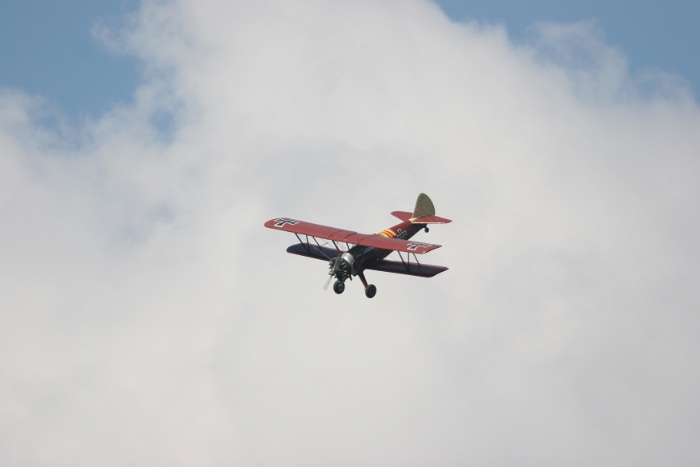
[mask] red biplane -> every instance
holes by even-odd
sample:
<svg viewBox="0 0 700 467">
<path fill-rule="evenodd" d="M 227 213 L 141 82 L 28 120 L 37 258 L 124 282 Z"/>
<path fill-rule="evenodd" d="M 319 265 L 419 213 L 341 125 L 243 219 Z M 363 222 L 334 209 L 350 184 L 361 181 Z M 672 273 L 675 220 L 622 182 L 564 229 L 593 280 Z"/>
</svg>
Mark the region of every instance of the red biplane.
<svg viewBox="0 0 700 467">
<path fill-rule="evenodd" d="M 358 275 L 364 286 L 366 296 L 371 299 L 376 293 L 376 286 L 368 284 L 364 275 L 365 269 L 424 277 L 432 277 L 448 269 L 447 267 L 420 264 L 416 255 L 427 253 L 441 246 L 408 240 L 421 230 L 429 231 L 428 224 L 446 224 L 452 220 L 435 216 L 435 208 L 429 197 L 422 192 L 418 197 L 413 213 L 400 211 L 391 212 L 403 222 L 376 234 L 372 235 L 310 223 L 288 218 L 276 218 L 264 223 L 266 227 L 294 233 L 300 242 L 287 248 L 288 253 L 329 261 L 329 281 L 335 277 L 334 290 L 338 295 L 345 290 L 345 280 Z M 384 259 L 395 250 L 398 254 L 401 261 L 392 261 Z M 416 262 L 409 261 L 411 253 Z M 322 245 L 318 239 L 326 240 Z M 306 237 L 303 242 L 300 235 Z M 406 259 L 400 254 L 406 253 Z"/>
</svg>

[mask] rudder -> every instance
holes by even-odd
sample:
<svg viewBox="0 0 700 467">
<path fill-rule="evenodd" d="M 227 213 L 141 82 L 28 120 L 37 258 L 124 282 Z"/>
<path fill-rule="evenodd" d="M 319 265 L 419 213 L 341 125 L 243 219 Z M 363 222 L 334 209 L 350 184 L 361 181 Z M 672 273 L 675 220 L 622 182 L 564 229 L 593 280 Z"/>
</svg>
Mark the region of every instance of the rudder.
<svg viewBox="0 0 700 467">
<path fill-rule="evenodd" d="M 415 220 L 415 218 L 429 217 L 435 215 L 435 209 L 433 204 L 430 198 L 426 194 L 422 193 L 418 197 L 416 203 L 414 211 L 412 216 Z"/>
</svg>

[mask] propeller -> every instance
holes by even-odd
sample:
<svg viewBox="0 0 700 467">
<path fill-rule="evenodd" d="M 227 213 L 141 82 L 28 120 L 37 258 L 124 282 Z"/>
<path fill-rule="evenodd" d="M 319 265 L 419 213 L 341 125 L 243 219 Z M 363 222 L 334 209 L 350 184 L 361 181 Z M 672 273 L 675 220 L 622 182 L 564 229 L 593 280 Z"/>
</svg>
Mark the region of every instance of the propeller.
<svg viewBox="0 0 700 467">
<path fill-rule="evenodd" d="M 324 286 L 324 290 L 327 290 L 328 286 L 333 278 L 334 278 L 338 265 L 336 259 L 337 258 L 329 258 L 329 268 L 330 268 L 328 280 Z"/>
<path fill-rule="evenodd" d="M 328 290 L 327 289 L 330 283 L 332 278 L 334 277 L 332 276 L 330 274 L 326 283 L 323 288 L 324 290 Z"/>
</svg>

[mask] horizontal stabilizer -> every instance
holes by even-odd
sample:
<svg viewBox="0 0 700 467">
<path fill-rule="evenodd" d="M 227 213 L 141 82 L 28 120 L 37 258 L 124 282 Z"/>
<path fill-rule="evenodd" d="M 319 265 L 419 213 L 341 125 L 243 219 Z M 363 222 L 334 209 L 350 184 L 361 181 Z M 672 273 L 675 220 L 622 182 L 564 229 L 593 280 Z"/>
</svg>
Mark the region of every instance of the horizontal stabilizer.
<svg viewBox="0 0 700 467">
<path fill-rule="evenodd" d="M 407 221 L 411 219 L 412 218 L 412 214 L 411 212 L 399 211 L 395 211 L 391 213 L 393 216 L 398 218 L 403 221 Z"/>
<path fill-rule="evenodd" d="M 437 216 L 429 216 L 427 217 L 423 217 L 415 219 L 412 219 L 412 223 L 419 224 L 446 224 L 452 222 L 452 220 L 444 218 Z"/>
<path fill-rule="evenodd" d="M 429 216 L 418 218 L 413 218 L 412 213 L 403 211 L 395 211 L 390 214 L 396 217 L 403 221 L 409 220 L 413 223 L 418 224 L 444 224 L 452 222 L 450 219 L 448 219 L 436 216 Z"/>
</svg>

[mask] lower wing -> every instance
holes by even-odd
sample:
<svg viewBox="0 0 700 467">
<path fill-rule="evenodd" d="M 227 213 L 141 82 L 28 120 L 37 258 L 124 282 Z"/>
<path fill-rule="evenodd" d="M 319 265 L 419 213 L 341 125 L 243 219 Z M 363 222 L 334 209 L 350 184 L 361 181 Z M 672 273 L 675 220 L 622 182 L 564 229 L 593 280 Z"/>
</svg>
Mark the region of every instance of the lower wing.
<svg viewBox="0 0 700 467">
<path fill-rule="evenodd" d="M 432 277 L 447 270 L 447 267 L 431 265 L 424 265 L 415 263 L 385 260 L 378 260 L 364 269 L 422 277 Z M 321 260 L 328 260 L 337 256 L 339 252 L 334 249 L 322 247 L 311 244 L 300 243 L 289 246 L 286 251 L 289 253 Z"/>
<path fill-rule="evenodd" d="M 292 245 L 287 248 L 287 252 L 289 253 L 321 260 L 329 260 L 335 257 L 340 253 L 334 249 L 319 246 L 312 244 L 300 243 Z"/>
<path fill-rule="evenodd" d="M 380 260 L 369 265 L 366 269 L 392 273 L 416 276 L 421 277 L 432 277 L 447 270 L 447 267 L 440 266 L 419 264 L 415 263 L 385 260 Z"/>
</svg>

